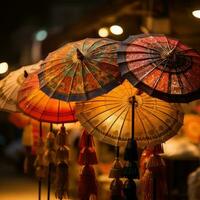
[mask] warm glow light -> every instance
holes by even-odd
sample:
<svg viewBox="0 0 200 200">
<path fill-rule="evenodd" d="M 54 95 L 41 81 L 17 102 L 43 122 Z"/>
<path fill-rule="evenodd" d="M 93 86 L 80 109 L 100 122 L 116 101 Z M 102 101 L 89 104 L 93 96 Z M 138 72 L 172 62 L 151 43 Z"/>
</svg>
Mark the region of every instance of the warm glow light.
<svg viewBox="0 0 200 200">
<path fill-rule="evenodd" d="M 193 16 L 200 19 L 200 10 L 196 10 L 192 12 Z"/>
<path fill-rule="evenodd" d="M 117 25 L 114 25 L 110 27 L 110 30 L 113 34 L 117 35 L 121 35 L 123 32 L 123 30 L 121 26 Z"/>
<path fill-rule="evenodd" d="M 100 28 L 98 32 L 98 35 L 101 37 L 108 37 L 109 33 L 108 28 L 104 27 L 102 28 Z"/>
<path fill-rule="evenodd" d="M 40 42 L 46 39 L 48 34 L 46 30 L 38 30 L 40 31 L 36 32 L 35 37 L 36 40 Z"/>
<path fill-rule="evenodd" d="M 7 72 L 8 70 L 8 64 L 6 62 L 2 62 L 1 64 L 0 62 L 0 74 L 3 74 Z"/>
</svg>

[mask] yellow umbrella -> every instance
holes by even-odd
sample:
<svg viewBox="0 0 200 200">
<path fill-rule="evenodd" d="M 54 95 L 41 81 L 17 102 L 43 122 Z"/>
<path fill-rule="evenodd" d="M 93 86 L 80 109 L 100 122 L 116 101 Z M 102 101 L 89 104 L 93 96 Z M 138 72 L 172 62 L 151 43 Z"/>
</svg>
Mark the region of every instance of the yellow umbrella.
<svg viewBox="0 0 200 200">
<path fill-rule="evenodd" d="M 134 137 L 139 147 L 144 147 L 148 145 L 153 145 L 161 143 L 174 136 L 182 125 L 183 119 L 183 113 L 179 110 L 179 106 L 176 104 L 171 104 L 155 98 L 153 98 L 144 93 L 141 93 L 126 80 L 122 84 L 108 93 L 104 95 L 85 102 L 81 102 L 77 103 L 77 117 L 81 123 L 86 129 L 88 133 L 97 136 L 101 140 L 113 145 L 119 145 L 127 142 L 132 136 L 131 130 L 132 124 L 132 97 L 135 97 Z"/>
<path fill-rule="evenodd" d="M 21 86 L 25 79 L 28 74 L 32 73 L 38 70 L 39 70 L 41 61 L 35 64 L 21 67 L 21 68 L 10 73 L 5 78 L 0 81 L 0 110 L 4 110 L 10 112 L 19 112 L 19 110 L 17 106 L 17 98 L 18 92 Z"/>
</svg>

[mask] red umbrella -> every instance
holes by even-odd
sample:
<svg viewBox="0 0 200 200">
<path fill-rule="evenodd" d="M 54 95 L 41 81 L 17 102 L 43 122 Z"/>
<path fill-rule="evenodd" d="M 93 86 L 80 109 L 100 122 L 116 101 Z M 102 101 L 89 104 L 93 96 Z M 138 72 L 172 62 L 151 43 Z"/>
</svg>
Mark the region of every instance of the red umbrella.
<svg viewBox="0 0 200 200">
<path fill-rule="evenodd" d="M 200 98 L 200 83 L 199 79 L 200 75 L 200 54 L 196 51 L 188 47 L 177 40 L 169 38 L 163 35 L 149 35 L 141 34 L 143 35 L 131 36 L 123 42 L 118 52 L 118 63 L 120 67 L 121 73 L 123 77 L 128 79 L 134 86 L 146 92 L 150 95 L 165 100 L 169 102 L 188 102 Z"/>
</svg>

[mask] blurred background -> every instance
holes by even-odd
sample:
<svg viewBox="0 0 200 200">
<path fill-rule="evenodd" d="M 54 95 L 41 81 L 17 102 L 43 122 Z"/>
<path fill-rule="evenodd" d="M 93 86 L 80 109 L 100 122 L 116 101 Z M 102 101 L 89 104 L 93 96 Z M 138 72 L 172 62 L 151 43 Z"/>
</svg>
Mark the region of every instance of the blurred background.
<svg viewBox="0 0 200 200">
<path fill-rule="evenodd" d="M 46 57 L 48 53 L 68 42 L 82 39 L 88 37 L 108 37 L 117 40 L 124 40 L 130 35 L 144 33 L 162 33 L 178 39 L 195 49 L 200 50 L 200 4 L 199 0 L 192 0 L 188 1 L 178 0 L 55 0 L 40 0 L 18 1 L 6 0 L 1 7 L 0 18 L 1 29 L 0 34 L 0 63 L 7 62 L 9 67 L 5 69 L 0 64 L 0 80 L 10 72 L 24 65 L 28 65 Z M 0 116 L 0 200 L 18 200 L 27 199 L 27 193 L 33 195 L 27 200 L 37 199 L 37 186 L 33 174 L 28 177 L 23 175 L 24 148 L 21 141 L 23 129 L 10 122 L 10 115 L 1 111 Z M 185 120 L 185 125 L 178 136 L 170 141 L 168 145 L 166 143 L 166 158 L 169 168 L 169 199 L 183 200 L 188 199 L 187 190 L 187 178 L 188 174 L 195 170 L 199 164 L 199 155 L 198 146 L 200 135 L 200 104 L 198 101 L 182 106 L 187 116 Z M 107 173 L 113 158 L 113 148 L 100 143 L 99 153 L 108 152 L 107 157 L 102 157 L 100 165 L 99 174 L 103 175 Z M 77 147 L 77 142 L 75 138 L 71 146 Z M 108 180 L 100 179 L 101 183 Z M 109 187 L 101 189 L 107 191 Z M 72 187 L 72 194 L 75 193 Z"/>
</svg>

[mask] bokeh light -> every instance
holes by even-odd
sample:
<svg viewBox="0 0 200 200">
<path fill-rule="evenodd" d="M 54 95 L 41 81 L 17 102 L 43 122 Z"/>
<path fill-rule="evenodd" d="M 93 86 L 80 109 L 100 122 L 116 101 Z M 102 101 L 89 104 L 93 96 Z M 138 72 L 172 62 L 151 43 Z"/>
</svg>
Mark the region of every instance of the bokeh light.
<svg viewBox="0 0 200 200">
<path fill-rule="evenodd" d="M 117 25 L 112 25 L 110 28 L 111 33 L 113 33 L 115 35 L 121 35 L 123 32 L 123 28 L 121 26 Z"/>
<path fill-rule="evenodd" d="M 48 34 L 46 30 L 38 30 L 40 31 L 36 32 L 35 37 L 36 41 L 40 41 L 40 42 L 46 39 Z"/>
<path fill-rule="evenodd" d="M 200 10 L 196 10 L 192 12 L 192 15 L 195 17 L 200 19 Z"/>
<path fill-rule="evenodd" d="M 6 62 L 2 62 L 1 64 L 0 62 L 0 74 L 3 74 L 7 72 L 8 70 L 8 64 Z"/>
<path fill-rule="evenodd" d="M 98 32 L 98 35 L 101 37 L 108 37 L 109 33 L 108 28 L 104 27 L 102 28 L 100 28 Z"/>
</svg>

